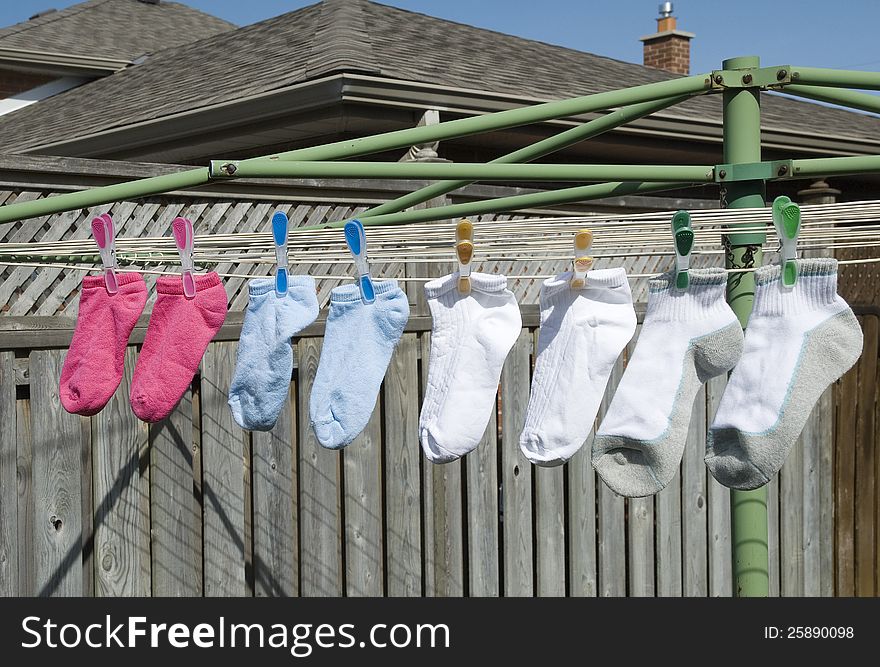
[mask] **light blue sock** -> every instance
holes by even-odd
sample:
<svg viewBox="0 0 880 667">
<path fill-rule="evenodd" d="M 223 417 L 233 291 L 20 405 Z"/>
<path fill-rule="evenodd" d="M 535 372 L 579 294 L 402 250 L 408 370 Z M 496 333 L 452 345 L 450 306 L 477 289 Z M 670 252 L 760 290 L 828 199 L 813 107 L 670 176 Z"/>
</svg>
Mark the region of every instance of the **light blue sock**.
<svg viewBox="0 0 880 667">
<path fill-rule="evenodd" d="M 276 294 L 274 277 L 250 280 L 248 287 L 249 299 L 239 344 L 236 365 L 229 393 L 228 403 L 237 424 L 246 429 L 264 431 L 272 429 L 288 396 L 293 366 L 292 337 L 315 320 L 319 311 L 314 279 L 308 276 L 289 276 L 288 291 L 283 297 Z"/>
<path fill-rule="evenodd" d="M 322 446 L 333 449 L 343 448 L 358 436 L 368 423 L 393 351 L 401 336 L 409 315 L 409 307 L 407 297 L 394 280 L 374 281 L 375 303 L 367 304 L 362 303 L 358 286 L 354 283 L 331 290 L 330 305 L 323 347 L 310 399 L 310 420 L 318 440 Z"/>
</svg>

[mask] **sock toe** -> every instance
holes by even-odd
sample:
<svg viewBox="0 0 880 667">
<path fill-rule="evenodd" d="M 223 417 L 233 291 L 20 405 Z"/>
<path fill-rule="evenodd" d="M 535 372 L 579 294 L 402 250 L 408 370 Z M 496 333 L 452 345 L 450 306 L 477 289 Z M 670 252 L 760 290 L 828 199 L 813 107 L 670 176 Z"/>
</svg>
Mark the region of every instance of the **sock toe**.
<svg viewBox="0 0 880 667">
<path fill-rule="evenodd" d="M 573 445 L 568 443 L 562 444 L 555 444 L 545 443 L 539 436 L 532 434 L 522 434 L 520 441 L 520 448 L 524 456 L 533 464 L 544 467 L 556 467 L 564 464 L 574 456 L 584 443 Z"/>
<path fill-rule="evenodd" d="M 315 434 L 321 446 L 330 449 L 340 449 L 349 444 L 354 439 L 347 437 L 346 432 L 339 423 L 334 419 L 330 418 L 325 420 L 313 421 L 312 426 Z"/>
<path fill-rule="evenodd" d="M 637 450 L 621 448 L 606 453 L 593 460 L 593 465 L 607 486 L 620 495 L 627 497 L 641 497 L 653 495 L 662 490 L 667 485 L 658 480 L 650 466 L 645 461 L 641 453 Z"/>
<path fill-rule="evenodd" d="M 255 401 L 251 400 L 242 401 L 240 396 L 236 394 L 229 396 L 227 403 L 233 416 L 234 422 L 243 429 L 251 431 L 270 431 L 275 425 L 277 418 L 273 419 L 271 411 L 262 412 L 257 407 Z"/>
<path fill-rule="evenodd" d="M 760 487 L 767 483 L 771 476 L 762 471 L 753 461 L 739 431 L 732 428 L 710 430 L 707 451 L 705 462 L 710 472 L 717 481 L 726 487 L 741 490 L 752 490 Z"/>
<path fill-rule="evenodd" d="M 451 451 L 439 445 L 435 437 L 426 429 L 422 429 L 420 437 L 422 448 L 427 459 L 433 463 L 438 464 L 450 463 L 461 458 L 464 454 Z"/>
</svg>

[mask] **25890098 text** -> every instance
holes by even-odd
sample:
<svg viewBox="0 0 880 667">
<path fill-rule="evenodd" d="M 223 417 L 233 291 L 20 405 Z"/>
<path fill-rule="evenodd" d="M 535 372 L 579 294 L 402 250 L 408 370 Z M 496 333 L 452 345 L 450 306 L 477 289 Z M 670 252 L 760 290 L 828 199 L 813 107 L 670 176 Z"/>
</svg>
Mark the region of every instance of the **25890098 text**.
<svg viewBox="0 0 880 667">
<path fill-rule="evenodd" d="M 854 628 L 850 626 L 789 626 L 785 627 L 769 626 L 764 626 L 764 639 L 850 639 L 854 638 Z"/>
</svg>

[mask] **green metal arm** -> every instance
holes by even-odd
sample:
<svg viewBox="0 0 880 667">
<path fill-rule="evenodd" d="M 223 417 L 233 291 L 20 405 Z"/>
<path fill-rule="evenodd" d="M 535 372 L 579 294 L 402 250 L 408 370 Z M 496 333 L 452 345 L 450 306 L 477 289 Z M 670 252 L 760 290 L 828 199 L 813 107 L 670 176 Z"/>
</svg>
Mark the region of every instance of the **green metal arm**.
<svg viewBox="0 0 880 667">
<path fill-rule="evenodd" d="M 530 162 L 596 136 L 632 121 L 642 118 L 686 100 L 690 95 L 663 99 L 624 107 L 599 118 L 570 129 L 490 161 L 489 164 L 510 164 Z M 475 181 L 463 179 L 434 183 L 418 190 L 372 208 L 361 214 L 361 218 L 403 210 L 466 186 Z"/>
<path fill-rule="evenodd" d="M 803 67 L 792 67 L 791 78 L 793 83 L 808 85 L 873 90 L 880 90 L 880 73 L 872 72 Z"/>
<path fill-rule="evenodd" d="M 697 186 L 699 183 L 656 182 L 650 183 L 626 182 L 611 182 L 499 198 L 481 201 L 466 202 L 439 207 L 426 208 L 359 218 L 365 226 L 406 224 L 439 220 L 497 212 L 549 207 L 566 204 L 618 196 L 679 189 Z M 331 223 L 299 228 L 303 230 L 344 227 L 346 220 Z"/>
<path fill-rule="evenodd" d="M 432 179 L 459 178 L 484 181 L 499 180 L 524 181 L 580 181 L 585 182 L 615 180 L 640 181 L 678 181 L 683 183 L 710 182 L 715 178 L 713 166 L 649 165 L 568 165 L 546 164 L 514 164 L 386 162 L 301 162 L 261 161 L 257 162 L 213 160 L 209 169 L 212 178 L 272 178 L 277 177 L 300 178 L 413 179 Z"/>
<path fill-rule="evenodd" d="M 333 143 L 322 146 L 293 150 L 261 158 L 253 158 L 247 161 L 270 159 L 296 161 L 303 160 L 331 160 L 348 158 L 403 148 L 418 144 L 440 141 L 542 122 L 678 96 L 694 94 L 711 90 L 711 79 L 709 74 L 701 74 L 623 89 L 503 111 L 486 115 L 443 122 L 438 124 L 395 131 L 378 135 Z"/>
<path fill-rule="evenodd" d="M 480 116 L 449 121 L 435 125 L 406 129 L 378 135 L 285 152 L 274 155 L 248 159 L 241 162 L 327 160 L 343 159 L 403 148 L 418 144 L 504 129 L 540 122 L 672 97 L 708 91 L 711 85 L 710 75 L 706 74 L 659 82 L 617 91 L 610 91 L 572 99 L 546 103 Z M 18 204 L 11 204 L 0 207 L 0 223 L 148 196 L 205 185 L 209 181 L 207 169 L 201 168 L 173 174 L 95 188 L 83 192 L 69 193 Z"/>
<path fill-rule="evenodd" d="M 784 93 L 795 96 L 844 106 L 869 112 L 880 113 L 880 96 L 850 90 L 830 88 L 818 86 L 796 85 L 788 85 L 780 90 Z"/>
</svg>

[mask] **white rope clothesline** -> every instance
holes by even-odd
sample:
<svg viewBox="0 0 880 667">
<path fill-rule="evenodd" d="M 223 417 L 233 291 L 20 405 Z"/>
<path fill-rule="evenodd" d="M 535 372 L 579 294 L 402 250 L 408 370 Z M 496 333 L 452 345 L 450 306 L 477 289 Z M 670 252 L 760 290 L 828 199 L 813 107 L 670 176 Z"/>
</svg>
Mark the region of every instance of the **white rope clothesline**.
<svg viewBox="0 0 880 667">
<path fill-rule="evenodd" d="M 475 218 L 475 268 L 490 262 L 564 262 L 573 259 L 572 243 L 576 230 L 586 228 L 593 230 L 593 244 L 588 253 L 597 260 L 657 257 L 672 257 L 671 212 L 653 212 L 637 214 L 522 218 L 486 221 Z M 839 249 L 880 248 L 880 200 L 802 206 L 798 250 L 831 251 Z M 455 221 L 394 226 L 367 226 L 369 260 L 375 263 L 451 264 L 455 259 L 453 253 Z M 229 265 L 275 265 L 275 255 L 271 232 L 196 235 L 193 259 L 203 269 L 216 264 L 221 277 L 249 279 L 255 274 L 228 272 Z M 766 252 L 775 252 L 778 244 L 769 208 L 752 209 L 717 209 L 691 212 L 691 219 L 695 237 L 692 256 L 720 256 L 726 251 L 722 248 L 724 234 L 760 231 L 767 233 Z M 0 244 L 0 265 L 75 270 L 89 272 L 101 270 L 96 246 L 91 239 L 83 236 L 75 239 Z M 288 249 L 292 271 L 300 266 L 343 265 L 351 261 L 339 229 L 292 229 L 289 234 Z M 159 264 L 178 265 L 179 259 L 172 237 L 117 238 L 117 257 L 124 268 Z M 507 277 L 518 280 L 542 280 L 552 276 L 527 273 Z M 877 262 L 880 258 L 842 259 L 840 264 L 865 264 Z M 346 281 L 354 278 L 344 275 L 315 275 L 318 280 Z M 177 275 L 179 271 L 143 268 L 143 274 Z M 658 273 L 633 273 L 631 279 L 651 278 Z M 431 279 L 403 277 L 396 280 L 424 282 Z"/>
</svg>

